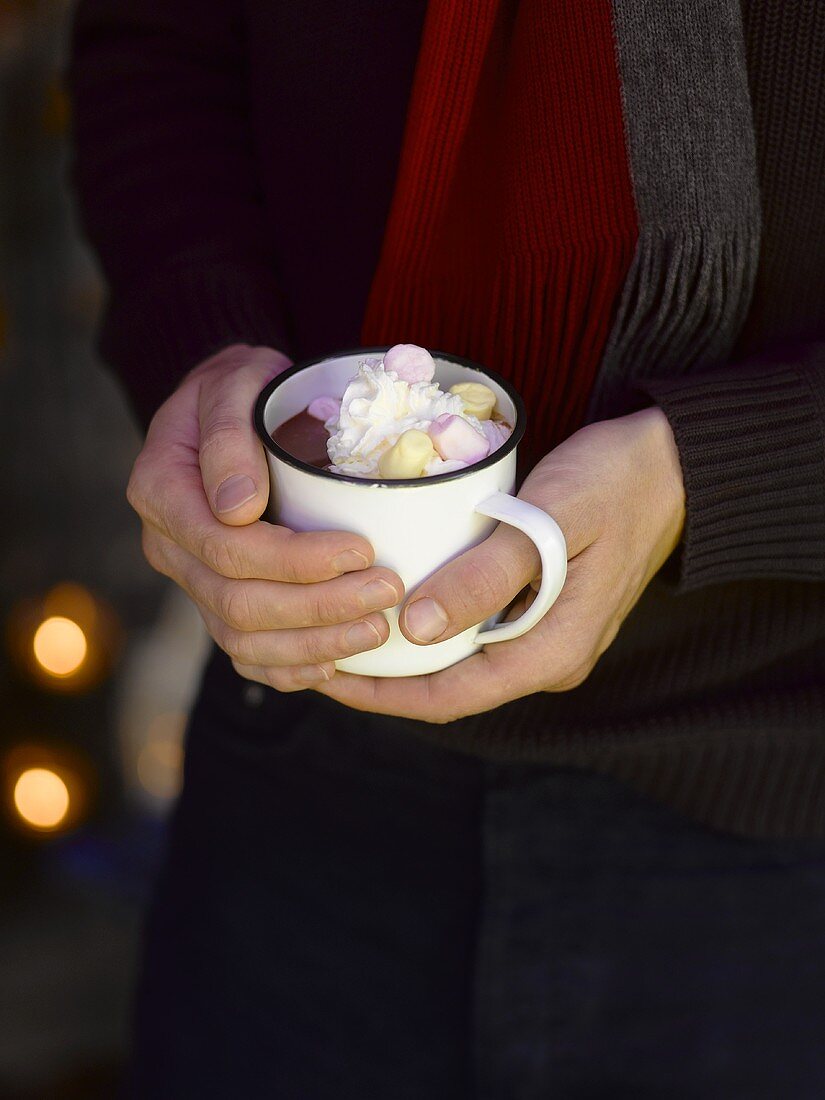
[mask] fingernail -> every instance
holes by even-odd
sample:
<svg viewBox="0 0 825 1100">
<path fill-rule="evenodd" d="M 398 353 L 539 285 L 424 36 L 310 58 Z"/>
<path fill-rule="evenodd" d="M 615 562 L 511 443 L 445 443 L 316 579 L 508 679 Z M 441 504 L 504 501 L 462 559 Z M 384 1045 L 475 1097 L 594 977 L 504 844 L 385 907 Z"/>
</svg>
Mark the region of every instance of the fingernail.
<svg viewBox="0 0 825 1100">
<path fill-rule="evenodd" d="M 368 621 L 362 620 L 353 624 L 346 632 L 347 645 L 359 651 L 376 648 L 383 641 L 376 627 Z"/>
<path fill-rule="evenodd" d="M 359 552 L 354 550 L 347 550 L 340 553 L 331 561 L 331 565 L 334 570 L 340 573 L 362 569 L 368 566 L 369 563 L 367 558 Z"/>
<path fill-rule="evenodd" d="M 399 598 L 396 589 L 386 580 L 376 578 L 367 583 L 359 590 L 358 598 L 363 607 L 371 609 L 384 609 L 395 605 Z"/>
<path fill-rule="evenodd" d="M 330 679 L 324 668 L 320 666 L 307 666 L 300 669 L 298 673 L 299 679 L 306 683 L 319 683 Z"/>
<path fill-rule="evenodd" d="M 447 614 L 441 605 L 431 598 L 421 598 L 410 604 L 405 611 L 405 624 L 410 634 L 418 640 L 427 642 L 435 640 L 446 630 L 449 622 Z"/>
<path fill-rule="evenodd" d="M 238 474 L 225 479 L 218 488 L 216 496 L 216 509 L 220 512 L 225 512 L 233 510 L 257 495 L 257 489 L 254 481 L 248 475 Z"/>
</svg>

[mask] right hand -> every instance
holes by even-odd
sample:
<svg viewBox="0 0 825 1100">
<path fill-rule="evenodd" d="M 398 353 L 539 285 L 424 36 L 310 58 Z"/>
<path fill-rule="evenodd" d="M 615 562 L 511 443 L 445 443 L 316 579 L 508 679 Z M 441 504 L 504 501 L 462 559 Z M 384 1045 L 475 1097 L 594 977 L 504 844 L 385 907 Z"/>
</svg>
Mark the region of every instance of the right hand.
<svg viewBox="0 0 825 1100">
<path fill-rule="evenodd" d="M 260 520 L 269 496 L 269 474 L 265 451 L 253 427 L 252 410 L 256 396 L 269 380 L 292 364 L 288 357 L 274 349 L 236 344 L 221 351 L 191 370 L 154 416 L 128 482 L 126 497 L 142 521 L 142 548 L 149 565 L 177 583 L 195 603 L 213 640 L 229 655 L 238 674 L 286 692 L 329 682 L 335 673 L 334 660 L 378 647 L 389 637 L 389 625 L 381 610 L 398 604 L 405 594 L 401 578 L 390 569 L 373 566 L 373 548 L 365 537 L 342 531 L 298 532 Z M 227 499 L 226 489 L 235 490 L 235 500 Z"/>
</svg>

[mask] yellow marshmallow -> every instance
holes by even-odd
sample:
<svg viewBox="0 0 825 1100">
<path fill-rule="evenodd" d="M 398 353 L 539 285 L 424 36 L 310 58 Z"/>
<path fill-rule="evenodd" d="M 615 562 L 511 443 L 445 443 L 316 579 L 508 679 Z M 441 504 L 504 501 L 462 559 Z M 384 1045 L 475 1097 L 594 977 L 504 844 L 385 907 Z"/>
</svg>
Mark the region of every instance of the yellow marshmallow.
<svg viewBox="0 0 825 1100">
<path fill-rule="evenodd" d="M 389 479 L 412 478 L 422 476 L 426 465 L 436 454 L 432 441 L 426 432 L 416 429 L 409 429 L 401 434 L 395 444 L 381 455 L 378 465 L 380 477 Z"/>
<path fill-rule="evenodd" d="M 463 382 L 450 387 L 450 393 L 460 396 L 463 404 L 464 412 L 475 417 L 479 420 L 489 420 L 497 402 L 494 392 L 484 384 L 472 382 Z"/>
</svg>

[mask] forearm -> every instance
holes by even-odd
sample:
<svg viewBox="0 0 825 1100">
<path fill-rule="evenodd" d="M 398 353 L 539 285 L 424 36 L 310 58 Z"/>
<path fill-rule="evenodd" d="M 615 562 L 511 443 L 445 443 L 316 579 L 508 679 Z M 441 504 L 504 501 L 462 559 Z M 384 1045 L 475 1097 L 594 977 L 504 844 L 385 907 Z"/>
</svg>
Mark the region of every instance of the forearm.
<svg viewBox="0 0 825 1100">
<path fill-rule="evenodd" d="M 679 589 L 687 590 L 713 583 L 750 578 L 825 581 L 825 345 L 824 341 L 806 344 L 769 359 L 733 364 L 702 376 L 646 381 L 639 386 L 666 414 L 674 434 L 681 461 L 686 494 L 686 519 L 679 560 Z"/>
<path fill-rule="evenodd" d="M 227 2 L 192 3 L 188 0 L 81 0 L 76 12 L 68 77 L 73 108 L 74 154 L 72 173 L 84 228 L 101 261 L 110 292 L 101 335 L 101 350 L 107 363 L 121 377 L 143 426 L 189 368 L 222 346 L 234 342 L 267 343 L 289 354 L 287 323 L 273 256 L 269 248 L 246 106 L 243 39 L 238 6 Z"/>
</svg>

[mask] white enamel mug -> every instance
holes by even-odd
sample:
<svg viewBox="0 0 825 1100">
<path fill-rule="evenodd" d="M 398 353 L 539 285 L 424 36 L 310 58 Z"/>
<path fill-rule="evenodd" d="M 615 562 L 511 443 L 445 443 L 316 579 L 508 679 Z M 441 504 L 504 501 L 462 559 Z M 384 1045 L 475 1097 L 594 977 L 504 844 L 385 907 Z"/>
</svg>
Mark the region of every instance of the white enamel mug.
<svg viewBox="0 0 825 1100">
<path fill-rule="evenodd" d="M 426 578 L 450 560 L 487 538 L 499 520 L 519 528 L 533 540 L 541 556 L 541 585 L 532 605 L 516 620 L 496 625 L 504 610 L 444 642 L 417 645 L 406 640 L 398 626 L 398 607 L 385 611 L 390 627 L 389 639 L 379 648 L 335 661 L 336 668 L 350 673 L 392 677 L 418 675 L 441 670 L 475 653 L 481 646 L 522 636 L 537 623 L 557 599 L 566 578 L 567 558 L 565 539 L 558 525 L 546 512 L 513 496 L 516 479 L 516 448 L 525 431 L 525 409 L 521 397 L 505 379 L 472 361 L 444 352 L 431 352 L 436 364 L 435 379 L 445 391 L 458 382 L 481 382 L 495 391 L 498 411 L 515 428 L 507 441 L 483 460 L 459 471 L 426 477 L 392 480 L 374 480 L 336 474 L 312 466 L 290 455 L 271 438 L 276 427 L 306 408 L 310 401 L 323 394 L 341 397 L 363 358 L 388 351 L 388 347 L 360 347 L 296 364 L 269 382 L 256 399 L 253 416 L 256 430 L 265 447 L 270 471 L 271 494 L 263 518 L 295 530 L 348 530 L 364 536 L 374 547 L 375 563 L 396 571 L 403 581 L 408 595 Z"/>
</svg>

